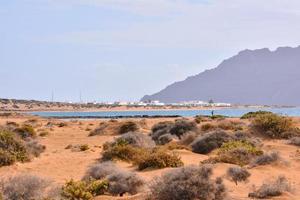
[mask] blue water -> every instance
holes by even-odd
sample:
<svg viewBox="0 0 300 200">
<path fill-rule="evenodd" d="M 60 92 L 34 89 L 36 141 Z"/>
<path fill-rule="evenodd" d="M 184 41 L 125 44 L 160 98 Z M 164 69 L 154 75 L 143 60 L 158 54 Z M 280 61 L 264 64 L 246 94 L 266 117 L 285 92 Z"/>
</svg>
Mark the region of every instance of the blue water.
<svg viewBox="0 0 300 200">
<path fill-rule="evenodd" d="M 45 117 L 74 117 L 74 118 L 79 117 L 83 118 L 86 117 L 112 117 L 110 118 L 116 117 L 123 116 L 121 117 L 138 116 L 146 115 L 149 116 L 163 116 L 178 115 L 184 117 L 192 117 L 198 115 L 211 115 L 212 110 L 156 110 L 152 111 L 112 111 L 106 112 L 108 111 L 92 112 L 30 112 L 30 114 Z M 294 108 L 262 108 L 258 109 L 254 108 L 229 108 L 214 110 L 214 115 L 223 115 L 231 117 L 239 117 L 248 112 L 253 111 L 263 110 L 268 111 L 287 116 L 300 116 L 300 110 L 299 106 Z"/>
</svg>

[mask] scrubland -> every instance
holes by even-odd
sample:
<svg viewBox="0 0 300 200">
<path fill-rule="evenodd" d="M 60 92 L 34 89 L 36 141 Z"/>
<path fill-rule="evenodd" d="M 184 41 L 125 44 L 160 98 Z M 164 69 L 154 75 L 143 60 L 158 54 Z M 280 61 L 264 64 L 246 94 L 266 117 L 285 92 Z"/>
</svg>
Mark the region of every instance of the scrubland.
<svg viewBox="0 0 300 200">
<path fill-rule="evenodd" d="M 240 118 L 228 118 L 224 116 L 199 116 L 192 118 L 177 118 L 173 119 L 163 118 L 150 119 L 64 120 L 51 119 L 20 115 L 6 115 L 0 117 L 0 199 L 8 200 L 54 200 L 58 199 L 75 200 L 103 199 L 194 200 L 253 199 L 300 199 L 300 118 L 290 118 L 263 112 L 248 114 Z"/>
</svg>

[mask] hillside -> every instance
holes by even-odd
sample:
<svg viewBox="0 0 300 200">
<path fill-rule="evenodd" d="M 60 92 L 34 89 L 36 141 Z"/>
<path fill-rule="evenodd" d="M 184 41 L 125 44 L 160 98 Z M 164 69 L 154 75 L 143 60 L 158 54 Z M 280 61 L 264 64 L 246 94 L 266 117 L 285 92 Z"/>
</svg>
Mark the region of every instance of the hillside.
<svg viewBox="0 0 300 200">
<path fill-rule="evenodd" d="M 300 95 L 297 91 L 300 86 L 300 46 L 295 48 L 285 47 L 281 47 L 272 52 L 267 48 L 255 50 L 245 50 L 230 58 L 224 61 L 217 67 L 213 69 L 205 71 L 195 76 L 189 77 L 183 81 L 174 83 L 157 93 L 152 95 L 147 95 L 142 98 L 143 101 L 148 100 L 158 100 L 162 102 L 169 103 L 192 100 L 202 100 L 206 101 L 212 99 L 216 102 L 225 102 L 239 104 L 281 105 L 300 105 Z"/>
</svg>

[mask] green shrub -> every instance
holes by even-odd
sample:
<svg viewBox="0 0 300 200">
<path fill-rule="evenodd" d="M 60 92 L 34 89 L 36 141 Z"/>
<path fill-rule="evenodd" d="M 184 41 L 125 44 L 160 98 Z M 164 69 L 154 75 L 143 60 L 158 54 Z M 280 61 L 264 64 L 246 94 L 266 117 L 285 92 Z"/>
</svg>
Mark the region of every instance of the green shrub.
<svg viewBox="0 0 300 200">
<path fill-rule="evenodd" d="M 84 181 L 75 181 L 71 179 L 71 180 L 66 182 L 64 186 L 62 188 L 62 197 L 69 200 L 90 200 L 94 197 L 99 195 L 103 195 L 108 189 L 109 185 L 107 181 L 98 180 Z"/>
<path fill-rule="evenodd" d="M 20 140 L 15 137 L 14 133 L 11 132 L 6 130 L 0 130 L 0 148 L 1 150 L 6 152 L 6 154 L 10 154 L 16 161 L 19 161 L 24 162 L 29 160 L 29 155 L 26 149 L 26 147 L 24 143 Z"/>
<path fill-rule="evenodd" d="M 178 155 L 174 153 L 168 153 L 164 151 L 158 150 L 151 153 L 146 155 L 148 156 L 144 157 L 142 157 L 137 163 L 139 171 L 140 170 L 149 169 L 147 168 L 154 169 L 159 169 L 169 167 L 174 167 L 172 168 L 184 166 L 183 165 L 183 163 Z"/>
<path fill-rule="evenodd" d="M 283 138 L 287 138 L 291 136 L 293 131 L 297 131 L 294 126 L 293 121 L 289 118 L 285 117 L 270 113 L 271 114 L 265 114 L 259 115 L 255 117 L 251 124 L 252 130 L 257 131 L 263 135 L 272 138 L 276 138 L 278 139 Z"/>
<path fill-rule="evenodd" d="M 138 125 L 134 122 L 130 121 L 126 121 L 128 122 L 124 122 L 123 125 L 122 123 L 119 129 L 119 134 L 123 134 L 125 133 L 138 131 L 139 129 Z"/>
<path fill-rule="evenodd" d="M 121 160 L 129 162 L 138 160 L 140 158 L 139 157 L 143 156 L 148 153 L 146 149 L 141 148 L 130 145 L 125 141 L 123 140 L 117 140 L 116 142 L 112 143 L 108 143 L 104 144 L 103 149 L 102 156 L 102 160 L 106 160 L 104 161 L 111 160 Z"/>
<path fill-rule="evenodd" d="M 222 162 L 234 164 L 242 166 L 246 165 L 250 163 L 252 159 L 263 154 L 263 152 L 252 144 L 246 141 L 230 141 L 228 142 L 223 144 L 219 150 L 217 160 L 220 162 Z"/>
<path fill-rule="evenodd" d="M 31 125 L 25 124 L 22 127 L 18 128 L 17 128 L 13 131 L 16 132 L 20 137 L 24 139 L 27 138 L 31 137 L 32 138 L 36 137 L 37 134 L 36 133 L 34 129 Z"/>
<path fill-rule="evenodd" d="M 245 114 L 240 118 L 243 119 L 251 119 L 256 117 L 260 115 L 268 114 L 272 114 L 273 113 L 268 111 L 264 111 L 258 110 L 260 111 L 253 112 L 249 112 Z"/>
</svg>

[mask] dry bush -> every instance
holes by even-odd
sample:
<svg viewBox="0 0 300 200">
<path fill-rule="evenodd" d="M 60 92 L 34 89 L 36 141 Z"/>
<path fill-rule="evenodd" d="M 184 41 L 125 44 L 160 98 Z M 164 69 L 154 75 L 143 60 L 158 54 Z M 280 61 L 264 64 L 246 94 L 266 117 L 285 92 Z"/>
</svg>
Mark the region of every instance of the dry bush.
<svg viewBox="0 0 300 200">
<path fill-rule="evenodd" d="M 197 133 L 193 132 L 189 132 L 187 133 L 182 136 L 180 142 L 179 140 L 179 144 L 187 146 L 189 146 L 197 137 L 198 136 Z"/>
<path fill-rule="evenodd" d="M 152 127 L 152 133 L 154 133 L 161 130 L 167 130 L 164 132 L 169 132 L 170 128 L 174 125 L 174 123 L 169 121 L 164 121 L 166 122 L 160 122 L 156 124 Z"/>
<path fill-rule="evenodd" d="M 139 130 L 139 128 L 137 124 L 138 123 L 136 123 L 132 121 L 128 121 L 123 123 L 122 123 L 119 128 L 119 134 L 122 134 L 130 132 L 134 132 Z"/>
<path fill-rule="evenodd" d="M 300 146 L 300 137 L 295 137 L 291 138 L 289 142 L 290 142 L 290 144 L 298 146 Z"/>
<path fill-rule="evenodd" d="M 34 156 L 37 157 L 42 153 L 44 152 L 46 148 L 45 146 L 40 144 L 35 140 L 31 140 L 27 142 L 26 143 L 26 147 L 27 151 L 29 154 Z"/>
<path fill-rule="evenodd" d="M 231 136 L 229 135 L 225 132 L 220 130 L 217 130 L 206 134 L 202 136 L 197 137 L 191 145 L 192 149 L 192 151 L 196 153 L 205 154 L 209 153 L 213 150 L 220 147 L 222 144 L 230 140 L 231 140 Z"/>
<path fill-rule="evenodd" d="M 22 127 L 18 128 L 17 128 L 13 131 L 18 134 L 21 138 L 25 139 L 26 138 L 35 138 L 37 135 L 34 129 L 31 125 L 25 124 Z"/>
<path fill-rule="evenodd" d="M 182 167 L 184 168 L 175 169 L 165 174 L 160 178 L 155 181 L 150 185 L 151 195 L 149 195 L 149 199 L 158 200 L 180 200 L 185 199 L 190 200 L 194 199 L 209 200 L 221 200 L 225 199 L 226 195 L 225 187 L 223 183 L 221 178 L 217 178 L 216 180 L 212 180 L 212 168 L 209 166 L 204 166 L 200 167 L 194 166 Z"/>
<path fill-rule="evenodd" d="M 217 158 L 218 162 L 222 162 L 234 164 L 242 166 L 249 164 L 254 158 L 263 154 L 263 152 L 258 148 L 251 144 L 246 141 L 230 141 L 228 142 L 223 144 L 220 149 L 219 149 Z"/>
<path fill-rule="evenodd" d="M 3 166 L 8 166 L 14 164 L 16 160 L 15 156 L 14 156 L 10 153 L 1 149 L 0 150 L 0 167 Z"/>
<path fill-rule="evenodd" d="M 3 199 L 6 200 L 31 200 L 36 199 L 34 200 L 47 199 L 55 199 L 57 196 L 57 194 L 53 194 L 50 190 L 54 187 L 51 184 L 51 182 L 47 180 L 34 175 L 25 174 L 22 174 L 11 177 L 6 178 L 2 180 L 1 179 L 0 188 L 1 193 L 2 191 Z"/>
<path fill-rule="evenodd" d="M 216 126 L 210 123 L 205 123 L 207 124 L 203 124 L 201 127 L 201 131 L 207 132 L 208 131 L 215 130 L 216 128 Z"/>
<path fill-rule="evenodd" d="M 139 190 L 140 191 L 144 184 L 144 181 L 135 173 L 131 172 L 127 172 L 117 167 L 114 163 L 110 162 L 105 162 L 97 164 L 91 166 L 86 173 L 85 177 L 84 175 L 84 180 L 94 179 L 97 180 L 107 180 L 108 182 L 108 188 L 107 188 L 109 193 L 115 195 L 119 195 L 121 196 L 126 193 L 132 194 L 136 194 Z"/>
<path fill-rule="evenodd" d="M 270 113 L 271 114 L 264 114 L 256 116 L 253 120 L 251 124 L 251 129 L 255 132 L 257 132 L 264 136 L 271 138 L 278 138 L 276 139 L 288 138 L 298 133 L 298 131 L 295 127 L 293 122 L 292 119 L 274 114 Z"/>
<path fill-rule="evenodd" d="M 84 180 L 94 179 L 98 180 L 103 179 L 108 176 L 108 175 L 113 174 L 119 171 L 119 169 L 114 163 L 110 161 L 105 161 L 107 162 L 97 163 L 95 164 L 90 166 L 85 175 L 83 179 Z"/>
<path fill-rule="evenodd" d="M 174 124 L 170 130 L 170 134 L 173 135 L 177 136 L 180 139 L 182 135 L 183 135 L 188 132 L 192 132 L 197 130 L 197 126 L 195 122 L 184 119 L 178 119 L 180 120 L 176 120 Z"/>
<path fill-rule="evenodd" d="M 279 152 L 273 152 L 265 154 L 264 154 L 260 156 L 259 156 L 251 162 L 251 166 L 253 167 L 261 165 L 266 165 L 281 161 L 282 161 L 282 158 L 280 157 Z"/>
<path fill-rule="evenodd" d="M 138 169 L 140 170 L 149 169 L 159 169 L 169 167 L 175 168 L 176 167 L 180 167 L 184 165 L 182 161 L 181 160 L 180 156 L 174 153 L 167 153 L 166 151 L 158 150 L 154 150 L 154 151 L 148 154 L 144 157 L 142 157 L 135 163 L 138 165 Z"/>
<path fill-rule="evenodd" d="M 287 192 L 291 190 L 291 187 L 289 182 L 286 177 L 282 176 L 280 176 L 274 181 L 265 183 L 256 190 L 255 190 L 247 195 L 252 198 L 256 198 L 263 199 L 273 197 L 282 195 L 283 192 Z"/>
<path fill-rule="evenodd" d="M 61 122 L 56 125 L 60 128 L 68 126 L 69 125 L 65 122 Z"/>
<path fill-rule="evenodd" d="M 262 141 L 258 138 L 256 137 L 252 137 L 251 135 L 244 132 L 242 132 L 238 131 L 234 133 L 233 138 L 234 140 L 239 141 L 245 141 L 253 145 L 254 146 L 260 146 L 262 145 Z"/>
<path fill-rule="evenodd" d="M 99 127 L 98 127 L 95 129 L 91 131 L 90 130 L 89 136 L 104 135 L 105 133 L 106 128 L 110 125 L 109 124 L 105 122 L 101 122 L 103 123 L 100 123 Z"/>
<path fill-rule="evenodd" d="M 19 124 L 15 122 L 11 121 L 7 121 L 6 124 L 7 127 L 10 128 L 15 128 L 19 127 Z"/>
<path fill-rule="evenodd" d="M 129 132 L 122 135 L 121 137 L 117 138 L 117 141 L 122 140 L 127 142 L 127 143 L 136 147 L 147 148 L 154 148 L 156 146 L 154 141 L 149 136 L 142 133 L 133 132 Z"/>
<path fill-rule="evenodd" d="M 219 125 L 216 126 L 220 129 L 227 130 L 239 131 L 244 129 L 243 128 L 244 124 L 240 122 L 234 121 L 226 121 L 228 120 L 224 121 L 226 120 L 223 121 L 217 124 Z"/>
<path fill-rule="evenodd" d="M 237 185 L 239 181 L 240 182 L 244 182 L 248 180 L 248 179 L 251 175 L 248 171 L 247 169 L 239 167 L 230 167 L 227 171 L 227 175 L 230 179 L 231 180 Z"/>
<path fill-rule="evenodd" d="M 141 189 L 143 187 L 144 183 L 143 179 L 142 179 L 135 173 L 123 171 L 119 171 L 115 173 L 113 173 L 107 176 L 107 179 L 109 183 L 108 192 L 113 195 L 117 195 L 122 196 L 126 193 L 130 194 L 131 195 L 137 194 Z"/>
<path fill-rule="evenodd" d="M 172 142 L 172 141 L 177 139 L 177 137 L 172 135 L 168 133 L 168 134 L 161 135 L 156 142 L 158 145 L 164 145 L 169 143 Z"/>
<path fill-rule="evenodd" d="M 41 131 L 39 134 L 40 137 L 45 137 L 49 135 L 50 133 L 47 131 Z"/>
</svg>

